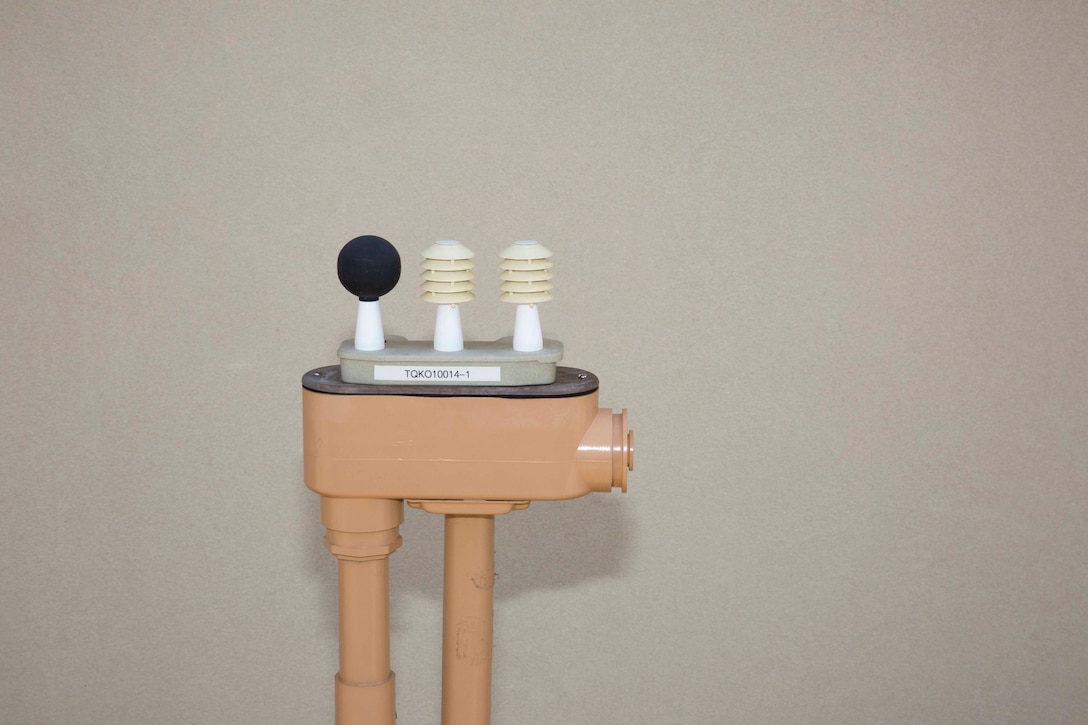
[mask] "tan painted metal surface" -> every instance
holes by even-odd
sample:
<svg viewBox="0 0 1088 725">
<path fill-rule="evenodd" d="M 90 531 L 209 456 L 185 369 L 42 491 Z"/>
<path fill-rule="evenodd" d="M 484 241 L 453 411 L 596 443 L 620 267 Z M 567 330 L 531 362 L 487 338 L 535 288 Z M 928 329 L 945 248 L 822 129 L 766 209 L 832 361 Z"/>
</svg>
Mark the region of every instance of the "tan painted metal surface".
<svg viewBox="0 0 1088 725">
<path fill-rule="evenodd" d="M 305 480 L 308 487 L 324 496 L 405 499 L 552 500 L 576 498 L 592 491 L 607 491 L 614 487 L 625 488 L 632 441 L 626 430 L 625 415 L 598 408 L 598 393 L 560 398 L 439 397 L 338 395 L 303 390 Z"/>
</svg>

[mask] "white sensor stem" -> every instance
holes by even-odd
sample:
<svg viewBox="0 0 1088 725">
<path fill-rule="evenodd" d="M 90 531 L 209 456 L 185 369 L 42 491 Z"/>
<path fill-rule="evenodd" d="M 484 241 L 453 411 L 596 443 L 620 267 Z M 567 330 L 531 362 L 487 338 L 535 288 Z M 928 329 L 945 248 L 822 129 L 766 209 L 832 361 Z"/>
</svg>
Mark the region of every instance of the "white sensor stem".
<svg viewBox="0 0 1088 725">
<path fill-rule="evenodd" d="M 513 349 L 522 352 L 534 352 L 543 349 L 543 340 L 537 304 L 518 304 L 516 307 L 515 326 L 513 340 Z"/>
<path fill-rule="evenodd" d="M 436 308 L 436 317 L 434 337 L 434 350 L 444 352 L 454 352 L 464 350 L 464 345 L 459 305 L 455 304 L 439 304 Z"/>
<path fill-rule="evenodd" d="M 354 344 L 356 349 L 362 351 L 375 351 L 384 349 L 385 341 L 379 302 L 377 300 L 371 301 L 360 300 L 358 310 Z"/>
</svg>

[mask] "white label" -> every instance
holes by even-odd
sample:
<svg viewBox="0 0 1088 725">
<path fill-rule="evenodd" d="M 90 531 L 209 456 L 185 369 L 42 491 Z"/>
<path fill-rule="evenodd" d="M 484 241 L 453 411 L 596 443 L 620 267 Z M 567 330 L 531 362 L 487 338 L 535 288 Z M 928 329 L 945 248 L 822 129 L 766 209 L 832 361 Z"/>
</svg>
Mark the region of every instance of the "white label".
<svg viewBox="0 0 1088 725">
<path fill-rule="evenodd" d="M 470 382 L 501 382 L 501 368 L 497 366 L 430 366 L 408 365 L 374 365 L 374 380 L 379 381 L 387 381 L 454 384 Z"/>
</svg>

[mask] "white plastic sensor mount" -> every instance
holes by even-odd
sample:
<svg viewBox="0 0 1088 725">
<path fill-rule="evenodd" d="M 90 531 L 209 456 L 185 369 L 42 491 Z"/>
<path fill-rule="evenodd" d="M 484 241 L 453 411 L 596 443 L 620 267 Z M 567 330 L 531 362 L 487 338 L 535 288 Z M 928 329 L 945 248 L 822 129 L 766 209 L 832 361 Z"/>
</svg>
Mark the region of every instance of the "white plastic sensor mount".
<svg viewBox="0 0 1088 725">
<path fill-rule="evenodd" d="M 475 266 L 471 259 L 474 255 L 473 251 L 454 240 L 439 240 L 422 252 L 422 300 L 437 304 L 434 338 L 434 350 L 445 352 L 463 351 L 464 345 L 459 304 L 474 299 L 474 274 L 471 270 Z"/>
<path fill-rule="evenodd" d="M 552 299 L 551 266 L 553 253 L 538 242 L 530 240 L 521 240 L 511 245 L 502 252 L 503 259 L 500 265 L 502 269 L 501 279 L 502 301 L 517 304 L 513 340 L 513 349 L 522 352 L 534 352 L 543 349 L 543 338 L 537 305 Z"/>
</svg>

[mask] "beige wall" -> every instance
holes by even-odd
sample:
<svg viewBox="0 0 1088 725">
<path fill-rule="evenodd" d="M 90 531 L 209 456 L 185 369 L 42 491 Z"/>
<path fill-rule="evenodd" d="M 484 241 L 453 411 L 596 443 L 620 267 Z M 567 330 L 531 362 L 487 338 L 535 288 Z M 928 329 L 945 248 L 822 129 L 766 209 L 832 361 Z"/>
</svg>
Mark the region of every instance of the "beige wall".
<svg viewBox="0 0 1088 725">
<path fill-rule="evenodd" d="M 334 278 L 337 249 L 357 233 L 386 235 L 409 260 L 435 238 L 458 237 L 487 259 L 515 238 L 536 237 L 557 251 L 557 300 L 544 309 L 546 332 L 567 343 L 567 362 L 600 374 L 603 404 L 630 407 L 640 446 L 630 494 L 537 505 L 498 524 L 495 723 L 1088 723 L 1088 282 L 1088 10 L 1084 3 L 658 3 L 563 3 L 192 3 L 7 3 L 0 28 L 0 215 L 3 255 L 0 265 L 0 723 L 331 724 L 335 653 L 335 561 L 322 550 L 316 498 L 301 483 L 299 376 L 331 361 L 353 324 L 353 301 Z M 438 722 L 441 521 L 411 510 L 393 566 L 394 643 L 401 723 Z M 390 332 L 428 336 L 432 310 L 418 300 L 413 264 L 384 306 Z M 464 310 L 468 335 L 506 335 L 509 316 L 482 274 L 481 299 Z"/>
</svg>

